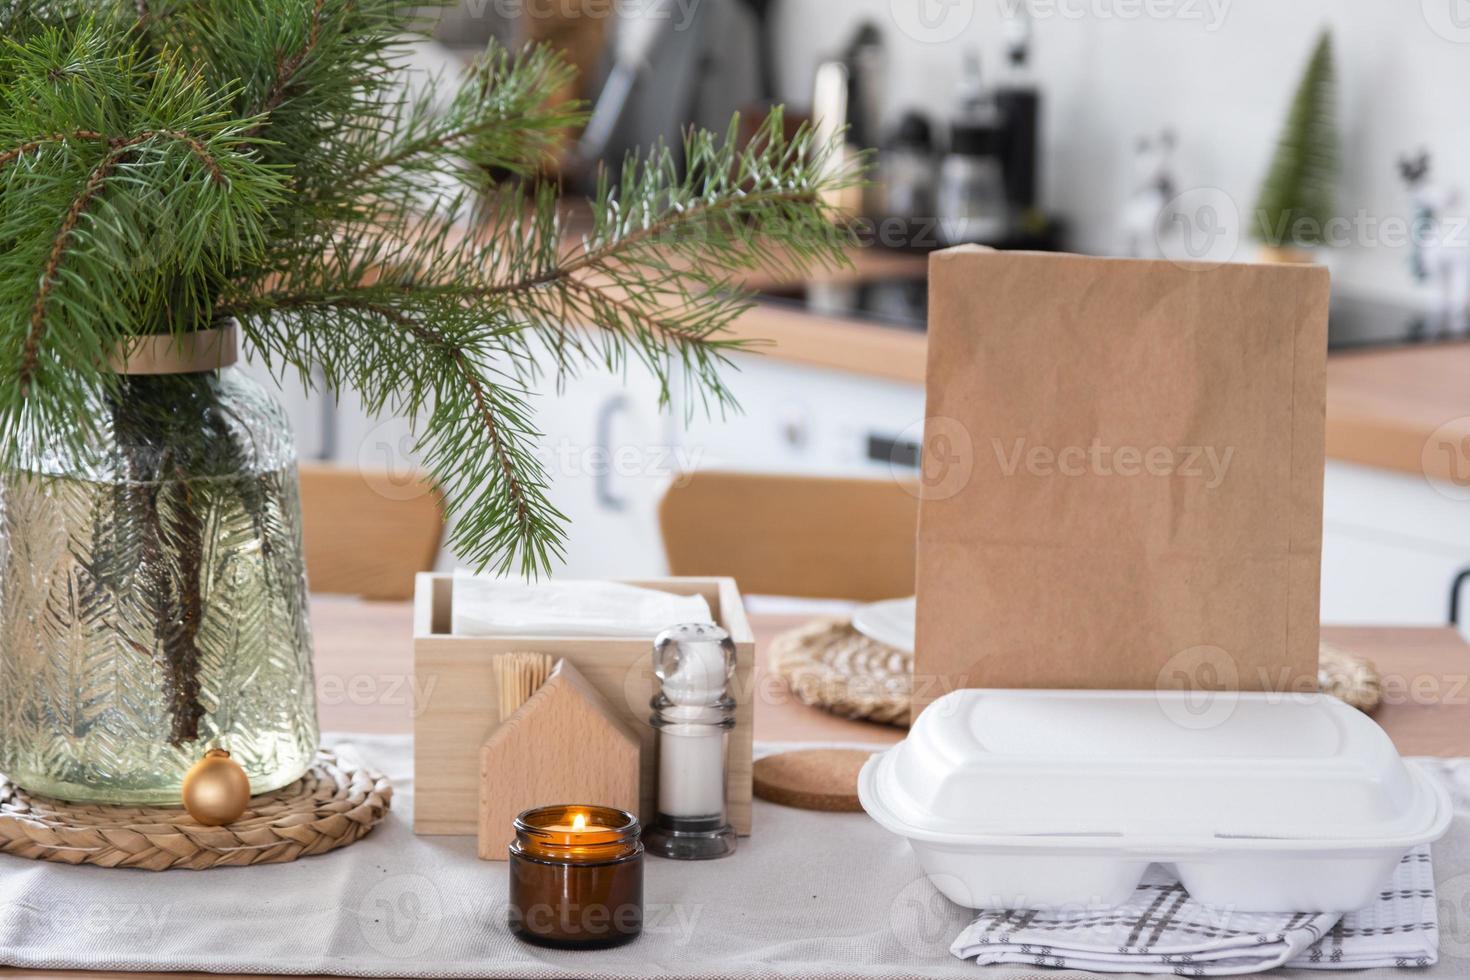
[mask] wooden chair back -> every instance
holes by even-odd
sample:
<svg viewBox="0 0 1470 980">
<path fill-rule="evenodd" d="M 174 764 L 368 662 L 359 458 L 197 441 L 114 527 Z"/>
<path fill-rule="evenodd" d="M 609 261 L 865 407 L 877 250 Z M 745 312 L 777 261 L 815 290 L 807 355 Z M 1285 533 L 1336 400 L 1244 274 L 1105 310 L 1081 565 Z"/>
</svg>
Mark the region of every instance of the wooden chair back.
<svg viewBox="0 0 1470 980">
<path fill-rule="evenodd" d="M 860 600 L 869 601 L 913 595 L 918 504 L 917 484 L 886 479 L 844 478 L 731 472 L 710 470 L 676 476 L 661 502 L 658 516 L 671 574 L 679 576 L 734 576 L 743 593 Z"/>
<path fill-rule="evenodd" d="M 401 600 L 413 597 L 415 573 L 434 569 L 443 532 L 443 510 L 440 492 L 426 477 L 416 476 L 407 481 L 364 473 L 355 468 L 304 462 L 299 466 L 305 554 L 309 585 L 313 592 L 354 595 L 377 600 Z"/>
</svg>

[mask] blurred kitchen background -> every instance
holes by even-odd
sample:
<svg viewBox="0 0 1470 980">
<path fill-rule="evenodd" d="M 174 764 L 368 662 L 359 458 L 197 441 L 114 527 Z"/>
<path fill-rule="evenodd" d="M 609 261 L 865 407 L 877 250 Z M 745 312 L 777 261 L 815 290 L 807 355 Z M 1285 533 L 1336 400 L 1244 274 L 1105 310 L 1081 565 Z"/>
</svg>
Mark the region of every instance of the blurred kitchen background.
<svg viewBox="0 0 1470 980">
<path fill-rule="evenodd" d="M 923 418 L 924 255 L 954 241 L 1099 254 L 1233 261 L 1310 259 L 1330 266 L 1334 279 L 1323 593 L 1324 623 L 1445 624 L 1457 575 L 1470 564 L 1470 351 L 1463 342 L 1469 293 L 1470 134 L 1462 94 L 1470 88 L 1470 4 L 1462 0 L 669 0 L 464 0 L 417 55 L 424 72 L 449 71 L 493 37 L 512 45 L 540 39 L 560 46 L 585 70 L 577 92 L 595 111 L 563 177 L 571 192 L 579 180 L 576 162 L 618 161 L 629 147 L 676 137 L 691 122 L 721 128 L 736 109 L 757 117 L 774 101 L 825 128 L 847 125 L 853 147 L 876 150 L 875 184 L 851 202 L 867 241 L 852 270 L 814 282 L 755 282 L 767 299 L 737 326 L 741 335 L 773 339 L 764 354 L 739 355 L 731 384 L 745 413 L 684 423 L 685 405 L 660 414 L 655 384 L 636 369 L 542 392 L 535 402 L 556 501 L 572 520 L 565 575 L 636 577 L 665 571 L 656 510 L 666 485 L 691 468 L 902 476 L 913 471 Z M 413 437 L 403 420 L 368 418 L 348 397 L 337 403 L 287 390 L 303 455 L 359 467 L 389 493 L 409 485 Z M 1328 172 L 1333 221 L 1268 251 L 1252 221 L 1278 153 L 1295 154 L 1297 193 L 1320 193 L 1312 179 Z"/>
</svg>

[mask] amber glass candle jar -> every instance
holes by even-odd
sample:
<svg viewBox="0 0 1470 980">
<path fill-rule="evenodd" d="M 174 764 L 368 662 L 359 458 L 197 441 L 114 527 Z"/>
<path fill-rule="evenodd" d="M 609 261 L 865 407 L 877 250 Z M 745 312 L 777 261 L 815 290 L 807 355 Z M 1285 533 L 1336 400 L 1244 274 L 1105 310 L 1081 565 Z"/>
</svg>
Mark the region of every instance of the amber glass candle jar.
<svg viewBox="0 0 1470 980">
<path fill-rule="evenodd" d="M 555 805 L 524 811 L 515 821 L 516 838 L 509 848 L 509 929 L 526 942 L 559 949 L 598 949 L 621 945 L 634 939 L 642 932 L 643 849 L 637 817 L 619 809 L 590 805 Z"/>
</svg>

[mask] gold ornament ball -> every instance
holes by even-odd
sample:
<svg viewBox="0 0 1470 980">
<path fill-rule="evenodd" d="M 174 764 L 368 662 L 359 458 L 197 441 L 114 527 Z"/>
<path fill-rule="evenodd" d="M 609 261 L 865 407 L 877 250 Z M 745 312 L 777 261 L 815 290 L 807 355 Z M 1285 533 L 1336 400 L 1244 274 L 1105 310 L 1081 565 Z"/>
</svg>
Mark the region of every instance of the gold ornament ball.
<svg viewBox="0 0 1470 980">
<path fill-rule="evenodd" d="M 188 770 L 184 778 L 182 789 L 183 803 L 189 814 L 199 823 L 208 826 L 220 826 L 230 824 L 241 816 L 247 808 L 251 796 L 249 781 L 242 767 L 231 758 L 229 752 L 222 749 L 212 749 Z"/>
</svg>

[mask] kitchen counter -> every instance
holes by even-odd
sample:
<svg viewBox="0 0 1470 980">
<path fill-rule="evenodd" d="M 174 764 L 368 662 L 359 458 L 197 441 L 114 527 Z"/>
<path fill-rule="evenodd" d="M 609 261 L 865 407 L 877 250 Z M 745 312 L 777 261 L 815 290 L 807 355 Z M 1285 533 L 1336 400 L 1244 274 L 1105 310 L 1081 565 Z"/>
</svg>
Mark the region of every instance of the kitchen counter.
<svg viewBox="0 0 1470 980">
<path fill-rule="evenodd" d="M 1346 352 L 1329 356 L 1327 371 L 1327 451 L 1330 458 L 1391 470 L 1452 479 L 1463 486 L 1467 475 L 1451 471 L 1452 465 L 1470 462 L 1470 393 L 1470 342 L 1455 342 L 1403 348 Z M 1434 446 L 1429 442 L 1438 433 Z"/>
<path fill-rule="evenodd" d="M 1451 443 L 1470 438 L 1470 341 L 1394 348 L 1360 349 L 1332 353 L 1328 358 L 1326 440 L 1328 458 L 1394 471 L 1466 480 L 1470 474 L 1450 474 L 1450 464 L 1470 462 L 1470 447 L 1453 454 L 1442 447 L 1425 447 L 1436 432 Z M 919 385 L 925 381 L 926 338 L 922 333 L 851 318 L 813 314 L 777 303 L 760 303 L 733 325 L 734 336 L 752 341 L 768 358 Z M 861 251 L 854 253 L 854 267 L 818 276 L 815 280 L 834 283 L 923 275 L 925 260 L 923 256 Z M 779 284 L 761 279 L 750 284 L 758 290 Z"/>
</svg>

